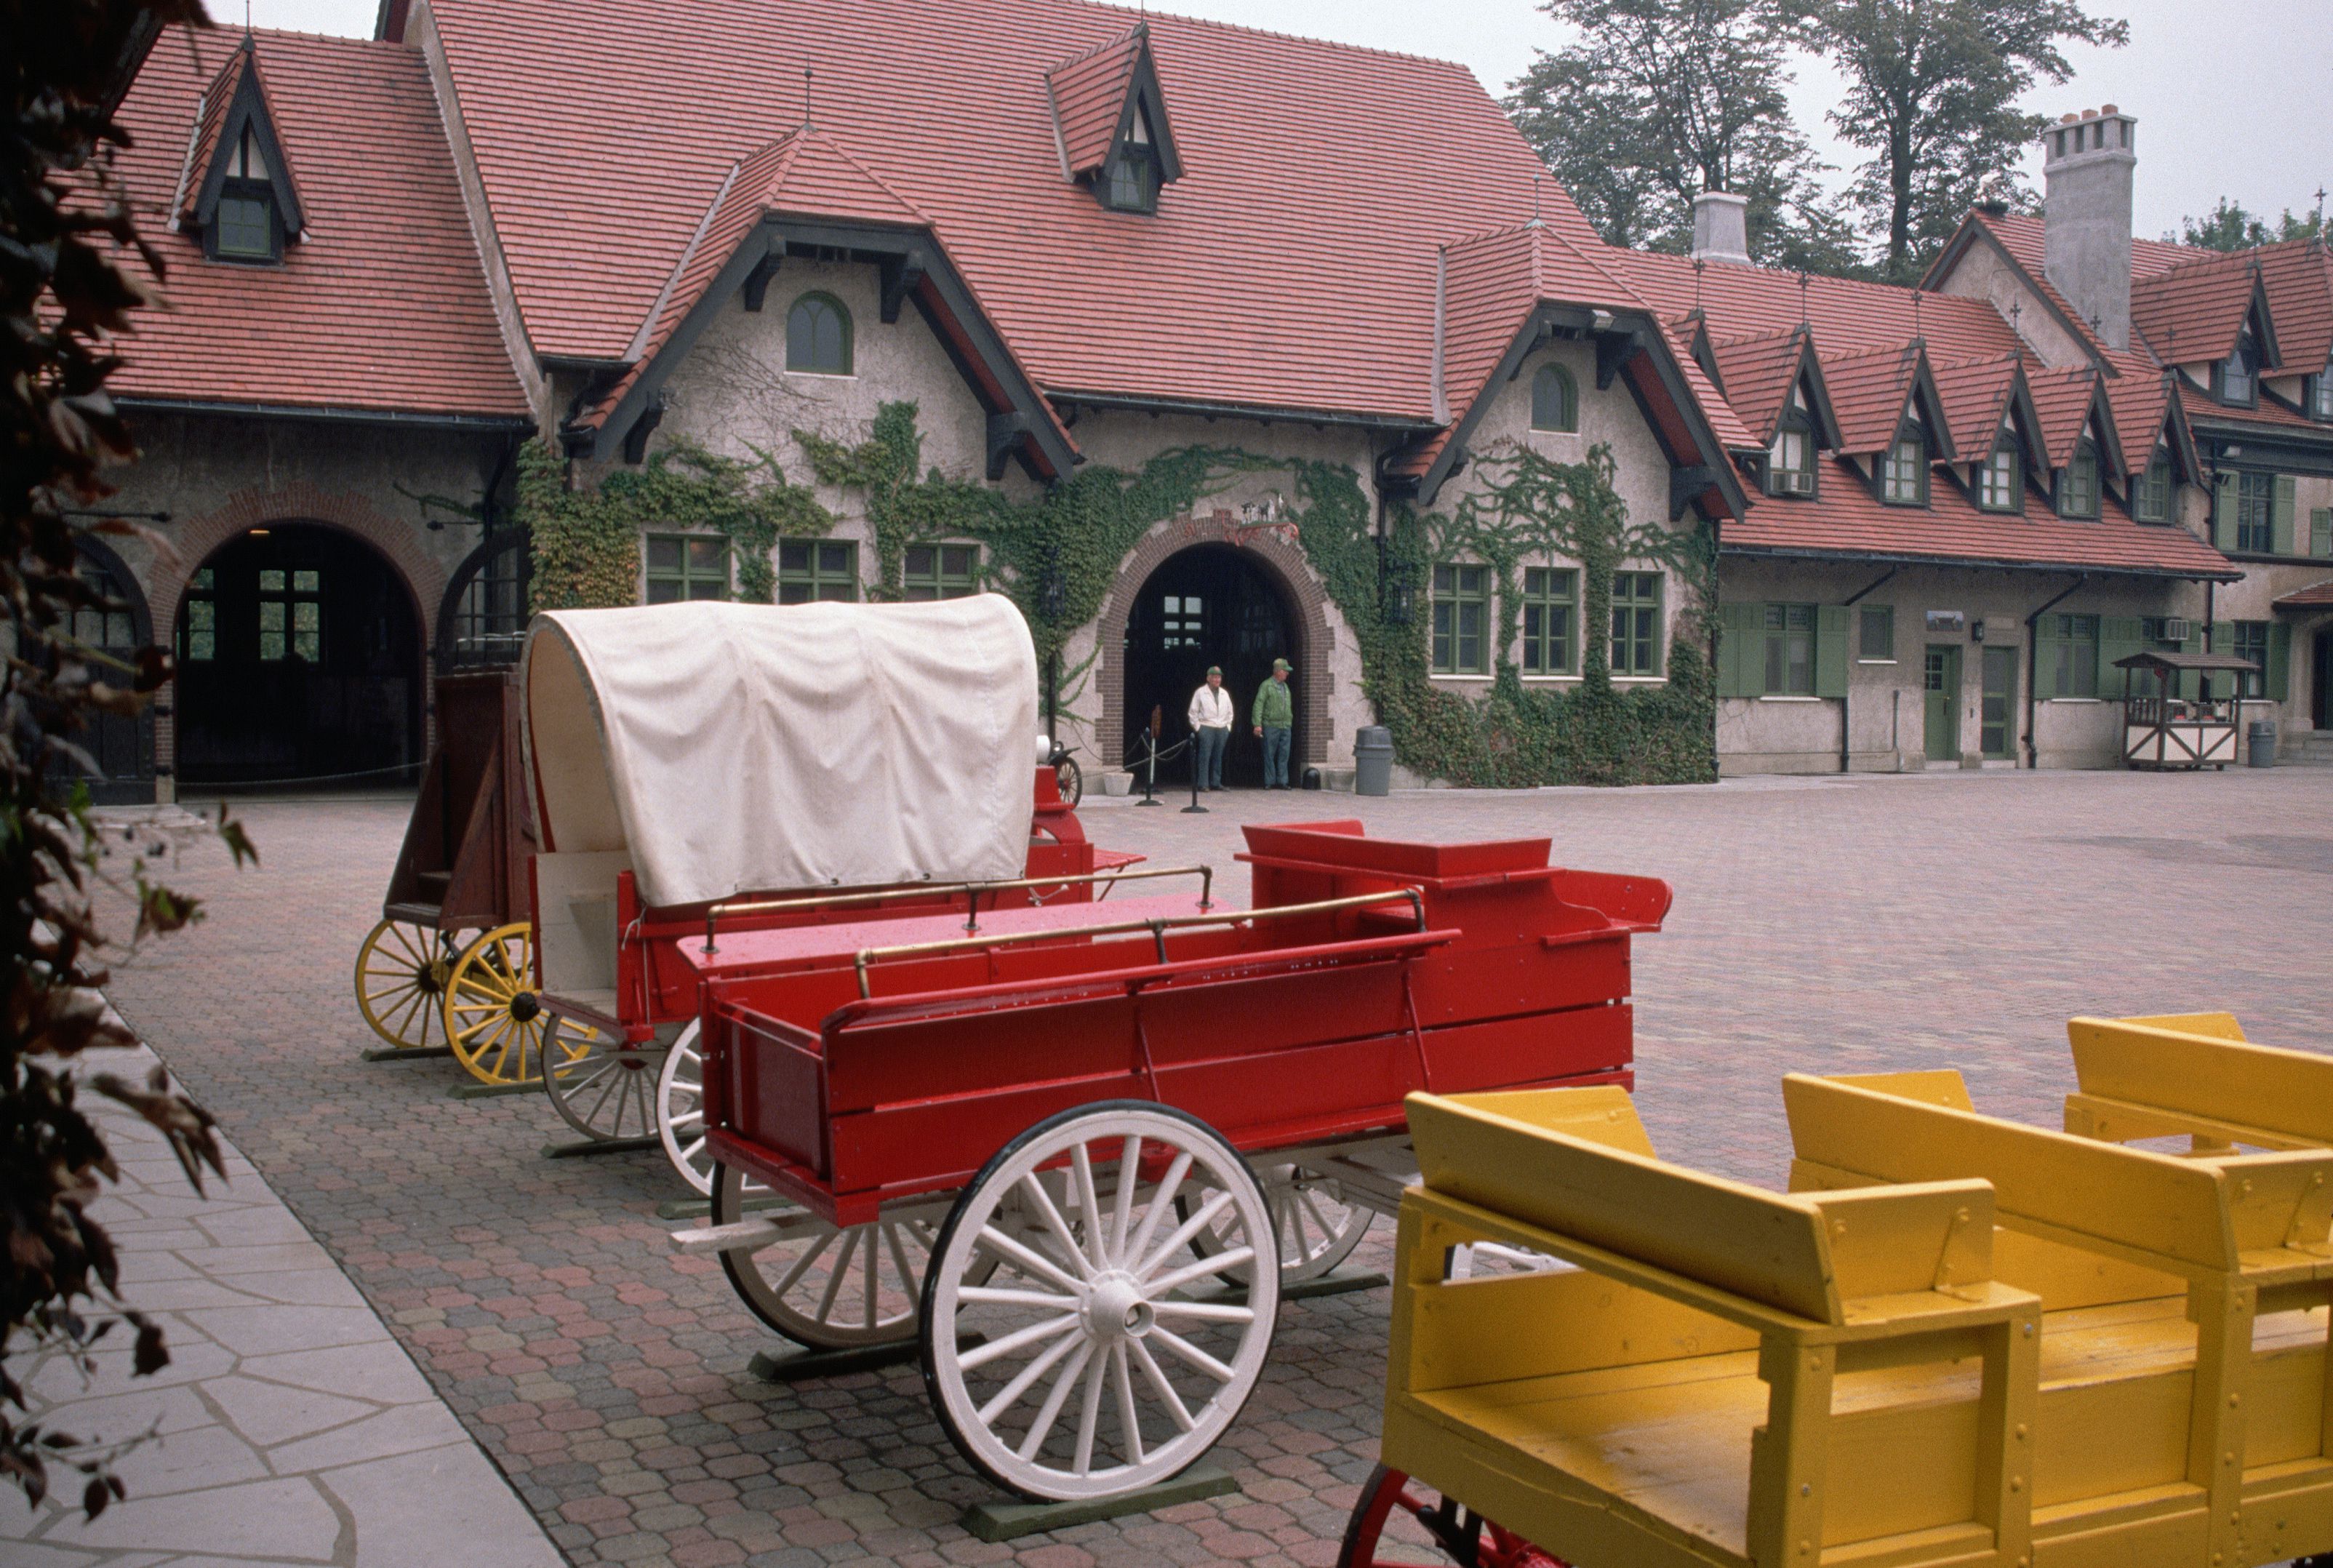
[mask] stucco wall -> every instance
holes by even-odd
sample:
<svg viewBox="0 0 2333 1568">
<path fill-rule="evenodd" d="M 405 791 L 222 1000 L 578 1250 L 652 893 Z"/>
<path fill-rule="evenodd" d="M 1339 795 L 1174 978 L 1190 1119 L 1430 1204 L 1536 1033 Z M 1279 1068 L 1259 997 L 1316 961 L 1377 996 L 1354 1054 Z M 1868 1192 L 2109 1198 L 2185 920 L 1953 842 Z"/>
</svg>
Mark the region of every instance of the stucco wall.
<svg viewBox="0 0 2333 1568">
<path fill-rule="evenodd" d="M 2011 765 L 1982 758 L 1983 647 L 2013 648 L 2017 670 L 2010 727 L 2015 765 L 2023 765 L 2031 661 L 2025 619 L 2069 586 L 2071 575 L 1907 568 L 1857 601 L 1857 607 L 1888 605 L 1894 611 L 1895 658 L 1885 661 L 1860 659 L 1858 622 L 1850 613 L 1848 713 L 1853 771 L 1916 771 L 1925 766 Z M 1729 774 L 1839 772 L 1840 703 L 1838 699 L 1765 697 L 1721 698 L 1716 734 L 1722 772 Z M 1726 556 L 1720 565 L 1723 601 L 1839 604 L 1880 576 L 1885 568 L 1786 563 Z M 2047 698 L 2034 705 L 2033 724 L 2040 766 L 2048 769 L 2117 766 L 2120 707 L 2108 699 Z M 1925 653 L 1931 644 L 1960 648 L 1957 760 L 1932 764 L 1925 759 Z M 2086 585 L 2053 608 L 2053 612 L 2125 616 L 2183 614 L 2184 585 L 2120 581 Z M 1931 611 L 1960 611 L 1970 630 L 1958 634 L 1926 630 Z M 1979 621 L 1984 627 L 1982 645 L 1973 637 Z"/>
<path fill-rule="evenodd" d="M 1986 242 L 1970 243 L 1948 274 L 1938 283 L 1937 293 L 1988 300 L 2006 321 L 2014 321 L 2016 331 L 2045 364 L 2054 369 L 2081 366 L 2090 363 L 2088 351 L 2059 322 L 2052 310 Z"/>
<path fill-rule="evenodd" d="M 2246 573 L 2242 582 L 2220 585 L 2213 593 L 2213 615 L 2221 621 L 2247 620 L 2285 624 L 2291 627 L 2286 700 L 2263 706 L 2259 717 L 2274 718 L 2282 733 L 2299 734 L 2314 727 L 2316 666 L 2314 638 L 2321 631 L 2333 630 L 2333 613 L 2299 614 L 2273 609 L 2274 600 L 2333 578 L 2333 559 L 2239 555 L 2234 563 Z M 2306 552 L 2310 543 L 2310 515 L 2315 509 L 2333 507 L 2333 478 L 2305 475 L 2295 477 L 2294 542 L 2296 550 Z M 2200 525 L 2209 534 L 2208 504 L 2200 508 Z"/>
</svg>

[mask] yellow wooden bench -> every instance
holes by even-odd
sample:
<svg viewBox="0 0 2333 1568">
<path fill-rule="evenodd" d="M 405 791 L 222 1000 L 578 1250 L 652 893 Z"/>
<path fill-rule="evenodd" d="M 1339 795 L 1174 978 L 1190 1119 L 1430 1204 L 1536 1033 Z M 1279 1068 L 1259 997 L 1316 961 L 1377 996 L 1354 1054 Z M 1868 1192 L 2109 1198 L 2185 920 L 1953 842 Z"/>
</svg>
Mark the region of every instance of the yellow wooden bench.
<svg viewBox="0 0 2333 1568">
<path fill-rule="evenodd" d="M 2271 1150 L 2333 1147 L 2333 1057 L 2249 1044 L 2236 1018 L 2220 1013 L 2117 1019 L 2077 1017 L 2068 1024 L 2079 1089 L 2065 1101 L 2067 1131 L 2117 1143 L 2165 1136 L 2186 1136 L 2196 1153 L 2223 1153 L 2239 1145 Z"/>
<path fill-rule="evenodd" d="M 1626 1092 L 1601 1087 L 1454 1097 L 1410 1096 L 1407 1113 L 1422 1176 L 1401 1207 L 1383 1461 L 1562 1558 L 1595 1568 L 2027 1565 L 2040 1301 L 1993 1278 L 1993 1198 L 1980 1180 L 1791 1194 L 1762 1190 L 1658 1161 Z M 1451 1249 L 1486 1242 L 1560 1260 L 1555 1271 L 1450 1276 Z M 1366 1493 L 1343 1560 L 1377 1561 Z"/>
<path fill-rule="evenodd" d="M 2180 1158 L 1977 1115 L 1955 1072 L 1820 1079 L 1792 1075 L 1783 1084 L 1795 1151 L 1791 1185 L 1802 1191 L 1983 1178 L 1993 1190 L 1993 1274 L 2002 1284 L 2032 1292 L 2044 1303 L 2031 1494 L 2033 1562 L 2054 1568 L 2169 1564 L 2233 1568 L 2333 1549 L 2333 1473 L 2325 1303 L 2333 1294 L 2333 1154 L 2323 1150 Z"/>
</svg>

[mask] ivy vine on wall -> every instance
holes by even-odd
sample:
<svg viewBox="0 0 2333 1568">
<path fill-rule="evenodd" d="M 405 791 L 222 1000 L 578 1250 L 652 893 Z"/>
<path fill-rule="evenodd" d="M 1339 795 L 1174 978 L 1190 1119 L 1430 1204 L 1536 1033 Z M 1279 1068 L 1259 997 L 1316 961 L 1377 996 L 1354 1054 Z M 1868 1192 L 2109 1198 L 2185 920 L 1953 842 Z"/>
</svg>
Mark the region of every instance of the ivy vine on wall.
<svg viewBox="0 0 2333 1568">
<path fill-rule="evenodd" d="M 1359 640 L 1365 688 L 1392 735 L 1397 758 L 1418 774 L 1474 786 L 1692 782 L 1715 778 L 1714 699 L 1707 607 L 1715 598 L 1714 531 L 1632 521 L 1613 486 L 1614 460 L 1601 445 L 1579 464 L 1557 463 L 1522 445 L 1502 444 L 1474 455 L 1477 482 L 1448 515 L 1397 512 L 1383 539 L 1356 472 L 1345 464 L 1272 457 L 1231 447 L 1187 447 L 1159 453 L 1134 472 L 1090 464 L 1027 503 L 924 465 L 916 404 L 883 404 L 863 440 L 852 445 L 794 430 L 817 482 L 855 495 L 873 538 L 877 599 L 902 596 L 906 550 L 917 541 L 977 540 L 987 582 L 1022 609 L 1043 663 L 1099 613 L 1127 556 L 1154 524 L 1186 514 L 1245 475 L 1282 471 L 1293 482 L 1299 545 Z M 765 452 L 747 463 L 677 442 L 587 492 L 568 489 L 559 460 L 537 442 L 521 454 L 518 516 L 533 531 L 536 608 L 632 603 L 641 531 L 717 527 L 734 543 L 742 598 L 773 598 L 773 551 L 780 538 L 828 534 L 838 519 Z M 1435 687 L 1430 676 L 1429 612 L 1422 592 L 1437 560 L 1484 563 L 1493 574 L 1494 681 L 1479 701 Z M 1582 587 L 1580 680 L 1565 690 L 1525 686 L 1511 656 L 1519 621 L 1521 563 L 1539 556 L 1578 562 Z M 1611 680 L 1606 637 L 1613 570 L 1628 561 L 1661 564 L 1680 589 L 1663 683 L 1622 688 Z"/>
</svg>

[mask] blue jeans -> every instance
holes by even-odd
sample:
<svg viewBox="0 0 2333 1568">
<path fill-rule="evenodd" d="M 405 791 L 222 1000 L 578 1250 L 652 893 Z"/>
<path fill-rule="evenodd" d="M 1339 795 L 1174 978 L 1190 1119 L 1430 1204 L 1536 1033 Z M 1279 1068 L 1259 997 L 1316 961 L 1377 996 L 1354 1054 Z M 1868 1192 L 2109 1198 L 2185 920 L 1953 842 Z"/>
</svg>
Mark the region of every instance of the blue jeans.
<svg viewBox="0 0 2333 1568">
<path fill-rule="evenodd" d="M 1224 759 L 1230 733 L 1226 726 L 1201 726 L 1195 733 L 1194 757 L 1196 783 L 1202 790 L 1221 788 Z"/>
<path fill-rule="evenodd" d="M 1266 787 L 1290 785 L 1289 768 L 1291 746 L 1292 730 L 1287 726 L 1264 726 L 1263 736 L 1264 764 L 1264 776 Z"/>
</svg>

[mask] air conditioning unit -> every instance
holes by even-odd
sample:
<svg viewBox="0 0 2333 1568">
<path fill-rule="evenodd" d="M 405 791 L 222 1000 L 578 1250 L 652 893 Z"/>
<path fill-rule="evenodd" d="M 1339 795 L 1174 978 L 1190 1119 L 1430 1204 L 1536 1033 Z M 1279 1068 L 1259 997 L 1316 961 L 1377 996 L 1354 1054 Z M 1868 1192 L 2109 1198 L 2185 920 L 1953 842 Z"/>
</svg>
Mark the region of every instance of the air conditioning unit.
<svg viewBox="0 0 2333 1568">
<path fill-rule="evenodd" d="M 2165 618 L 2162 623 L 2162 637 L 2165 641 L 2184 642 L 2193 635 L 2191 624 L 2185 618 Z"/>
</svg>

